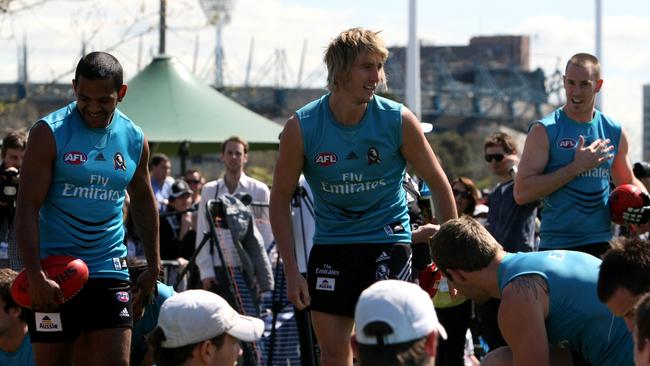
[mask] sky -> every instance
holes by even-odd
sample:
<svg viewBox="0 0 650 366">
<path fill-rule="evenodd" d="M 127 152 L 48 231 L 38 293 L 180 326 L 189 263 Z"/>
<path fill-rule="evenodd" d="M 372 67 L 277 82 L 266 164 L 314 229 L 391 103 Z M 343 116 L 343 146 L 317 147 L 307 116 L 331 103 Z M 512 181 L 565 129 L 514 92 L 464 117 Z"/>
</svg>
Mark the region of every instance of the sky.
<svg viewBox="0 0 650 366">
<path fill-rule="evenodd" d="M 247 65 L 251 63 L 249 81 L 250 85 L 280 85 L 292 87 L 299 84 L 309 87 L 324 87 L 325 77 L 322 56 L 326 44 L 342 30 L 358 26 L 381 31 L 388 46 L 405 46 L 408 38 L 408 0 L 203 0 L 207 2 L 230 4 L 229 21 L 221 30 L 224 53 L 224 81 L 226 85 L 242 85 L 246 79 Z M 158 51 L 158 20 L 159 0 L 9 0 L 9 12 L 0 13 L 0 82 L 17 81 L 17 47 L 27 40 L 29 79 L 34 82 L 69 81 L 85 40 L 87 51 L 106 50 L 114 54 L 124 65 L 127 80 L 148 64 Z M 531 42 L 531 69 L 541 67 L 548 76 L 563 67 L 570 56 L 578 52 L 595 53 L 595 0 L 547 0 L 539 2 L 515 0 L 465 0 L 459 1 L 417 0 L 417 27 L 419 40 L 428 45 L 467 45 L 471 37 L 481 35 L 529 35 Z M 629 136 L 631 160 L 636 161 L 641 157 L 642 85 L 650 83 L 650 0 L 602 0 L 603 24 L 602 52 L 603 111 L 622 123 Z M 166 53 L 179 58 L 183 64 L 206 82 L 214 81 L 214 56 L 216 29 L 202 9 L 200 0 L 168 0 Z"/>
</svg>

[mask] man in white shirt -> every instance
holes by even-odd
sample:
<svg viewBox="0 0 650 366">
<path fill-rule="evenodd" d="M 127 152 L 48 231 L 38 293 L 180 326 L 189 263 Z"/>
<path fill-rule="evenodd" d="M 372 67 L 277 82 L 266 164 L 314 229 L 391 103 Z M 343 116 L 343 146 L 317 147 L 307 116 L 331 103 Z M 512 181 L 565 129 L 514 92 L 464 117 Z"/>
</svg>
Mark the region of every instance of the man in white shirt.
<svg viewBox="0 0 650 366">
<path fill-rule="evenodd" d="M 201 200 L 198 213 L 196 247 L 202 242 L 205 231 L 209 231 L 209 224 L 205 215 L 206 203 L 211 199 L 217 199 L 220 195 L 227 194 L 245 193 L 250 195 L 252 199 L 251 208 L 255 221 L 256 236 L 260 234 L 266 248 L 269 248 L 273 240 L 268 213 L 268 206 L 270 191 L 266 184 L 244 174 L 244 167 L 248 160 L 248 143 L 240 137 L 234 135 L 223 142 L 222 147 L 222 158 L 225 168 L 225 172 L 223 178 L 206 183 L 201 192 Z M 206 244 L 201 249 L 196 259 L 204 289 L 214 289 L 217 284 L 214 267 L 223 267 L 217 251 L 210 252 L 210 246 Z M 233 245 L 232 238 L 228 230 L 217 229 L 217 235 L 226 261 L 233 259 L 232 265 L 237 266 L 241 263 Z"/>
</svg>

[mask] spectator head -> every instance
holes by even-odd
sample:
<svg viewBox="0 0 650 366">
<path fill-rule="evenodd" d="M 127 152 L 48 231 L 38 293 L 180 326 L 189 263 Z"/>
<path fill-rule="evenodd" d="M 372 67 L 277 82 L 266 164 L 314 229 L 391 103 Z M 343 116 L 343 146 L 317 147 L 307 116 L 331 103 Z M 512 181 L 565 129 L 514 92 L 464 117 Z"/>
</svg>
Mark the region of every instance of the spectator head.
<svg viewBox="0 0 650 366">
<path fill-rule="evenodd" d="M 481 194 L 479 190 L 471 179 L 467 177 L 460 177 L 451 182 L 452 191 L 454 195 L 456 204 L 457 211 L 458 213 L 473 216 L 475 208 L 478 202 L 480 202 Z"/>
<path fill-rule="evenodd" d="M 360 365 L 380 366 L 385 365 L 426 365 L 434 358 L 438 335 L 445 339 L 447 335 L 445 329 L 438 321 L 436 313 L 428 294 L 415 284 L 396 280 L 383 280 L 375 283 L 362 292 L 355 309 L 355 325 L 356 333 L 353 337 L 352 343 L 358 355 Z"/>
<path fill-rule="evenodd" d="M 5 136 L 2 141 L 1 156 L 5 168 L 13 167 L 20 170 L 27 142 L 27 137 L 25 133 L 16 131 L 12 131 Z"/>
<path fill-rule="evenodd" d="M 192 202 L 192 196 L 193 192 L 186 181 L 182 179 L 177 179 L 171 186 L 170 194 L 168 199 L 169 205 L 173 207 L 177 211 L 183 211 L 187 209 L 191 206 Z"/>
<path fill-rule="evenodd" d="M 249 143 L 239 136 L 232 136 L 224 141 L 222 145 L 222 160 L 225 166 L 227 172 L 235 174 L 242 174 L 244 167 L 248 160 Z"/>
<path fill-rule="evenodd" d="M 603 260 L 600 267 L 597 286 L 598 299 L 605 304 L 615 316 L 623 317 L 629 330 L 632 330 L 634 315 L 634 307 L 641 295 L 650 291 L 650 242 L 636 238 L 628 238 L 618 237 L 611 242 L 612 247 L 603 255 Z"/>
<path fill-rule="evenodd" d="M 205 181 L 201 174 L 198 170 L 192 169 L 188 170 L 187 170 L 184 176 L 185 181 L 189 184 L 190 188 L 195 192 L 193 193 L 200 193 L 200 191 Z"/>
<path fill-rule="evenodd" d="M 441 225 L 440 230 L 432 237 L 430 247 L 433 261 L 461 293 L 467 297 L 479 303 L 483 303 L 490 298 L 487 291 L 471 280 L 470 273 L 487 268 L 490 263 L 503 248 L 481 224 L 470 216 L 464 215 L 456 219 L 450 220 Z"/>
<path fill-rule="evenodd" d="M 634 360 L 636 366 L 650 366 L 650 294 L 645 294 L 640 300 L 636 308 L 634 324 L 633 338 L 635 346 L 634 347 Z"/>
<path fill-rule="evenodd" d="M 11 294 L 11 287 L 18 273 L 8 268 L 0 268 L 0 334 L 6 334 L 9 329 L 18 326 L 22 326 L 23 320 L 22 308 L 15 302 Z"/>
<path fill-rule="evenodd" d="M 382 38 L 379 35 L 380 32 L 376 32 L 360 28 L 352 28 L 341 33 L 329 44 L 325 52 L 324 61 L 328 68 L 327 87 L 330 91 L 334 91 L 348 80 L 353 66 L 358 57 L 368 54 L 379 56 L 383 65 L 385 62 L 389 53 Z M 383 67 L 382 67 L 379 74 L 380 83 L 385 83 L 386 79 Z"/>
<path fill-rule="evenodd" d="M 162 184 L 165 180 L 167 176 L 171 175 L 171 164 L 170 160 L 168 156 L 162 153 L 156 153 L 151 156 L 149 164 L 149 169 L 152 176 L 156 181 Z"/>
<path fill-rule="evenodd" d="M 264 330 L 263 320 L 238 314 L 224 299 L 214 293 L 202 290 L 188 290 L 172 296 L 163 303 L 158 320 L 158 325 L 153 334 L 151 340 L 154 351 L 154 358 L 159 366 L 184 364 L 201 365 L 234 365 L 241 354 L 240 341 L 252 342 L 260 338 Z"/>
<path fill-rule="evenodd" d="M 517 145 L 512 136 L 503 132 L 496 132 L 487 137 L 484 143 L 484 153 L 485 159 L 493 173 L 499 176 L 508 175 L 511 167 L 511 163 L 509 163 L 507 158 L 515 157 L 518 154 Z"/>
</svg>

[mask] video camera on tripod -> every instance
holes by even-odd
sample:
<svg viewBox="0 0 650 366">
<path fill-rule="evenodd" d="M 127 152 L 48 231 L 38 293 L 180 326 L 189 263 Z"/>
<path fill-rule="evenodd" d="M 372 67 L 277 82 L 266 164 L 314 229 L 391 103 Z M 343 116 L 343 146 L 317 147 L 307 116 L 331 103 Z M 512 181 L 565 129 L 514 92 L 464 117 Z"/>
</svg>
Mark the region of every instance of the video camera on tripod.
<svg viewBox="0 0 650 366">
<path fill-rule="evenodd" d="M 227 214 L 231 214 L 226 207 L 232 207 L 229 205 L 225 205 L 223 201 L 224 197 L 222 196 L 216 199 L 213 204 L 208 205 L 209 212 L 211 217 L 219 224 L 216 226 L 225 229 L 229 229 L 228 221 L 225 219 Z M 239 192 L 232 195 L 240 202 L 246 206 L 250 206 L 253 201 L 252 197 L 250 194 L 243 192 Z"/>
</svg>

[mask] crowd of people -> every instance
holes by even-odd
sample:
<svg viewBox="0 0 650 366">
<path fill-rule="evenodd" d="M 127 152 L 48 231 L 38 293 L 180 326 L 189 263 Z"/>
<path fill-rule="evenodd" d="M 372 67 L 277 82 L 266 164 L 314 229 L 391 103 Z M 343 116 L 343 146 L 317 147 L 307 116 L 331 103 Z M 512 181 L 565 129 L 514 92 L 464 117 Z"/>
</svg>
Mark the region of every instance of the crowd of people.
<svg viewBox="0 0 650 366">
<path fill-rule="evenodd" d="M 603 85 L 598 58 L 582 52 L 569 58 L 563 79 L 567 103 L 531 125 L 522 151 L 508 133 L 494 132 L 485 139 L 482 154 L 497 183 L 485 197 L 470 177 L 447 177 L 416 116 L 406 106 L 377 94 L 386 83 L 384 67 L 389 52 L 378 32 L 355 27 L 340 33 L 325 49 L 328 93 L 299 109 L 284 125 L 271 188 L 245 173 L 250 145 L 237 135 L 221 142 L 222 177 L 207 183 L 199 170 L 191 169 L 174 179 L 170 157 L 158 152 L 151 154 L 145 133 L 116 107 L 128 95 L 120 61 L 106 52 L 91 52 L 78 61 L 72 86 L 77 100 L 37 121 L 27 134 L 12 131 L 3 139 L 0 181 L 4 188 L 0 200 L 0 365 L 259 365 L 263 355 L 257 343 L 264 334 L 260 302 L 275 286 L 272 258 L 279 254 L 289 301 L 293 304 L 300 333 L 302 365 L 440 365 L 650 365 L 650 246 L 641 234 L 649 230 L 650 206 L 629 209 L 624 216 L 636 235 L 614 237 L 608 208 L 611 188 L 629 183 L 639 187 L 650 203 L 646 187 L 634 175 L 628 156 L 628 138 L 620 123 L 596 109 L 595 98 Z M 64 303 L 60 285 L 46 274 L 40 260 L 52 255 L 68 255 L 83 260 L 89 268 L 89 280 L 76 295 Z M 30 308 L 22 308 L 11 298 L 11 284 L 22 269 L 29 282 Z"/>
</svg>

